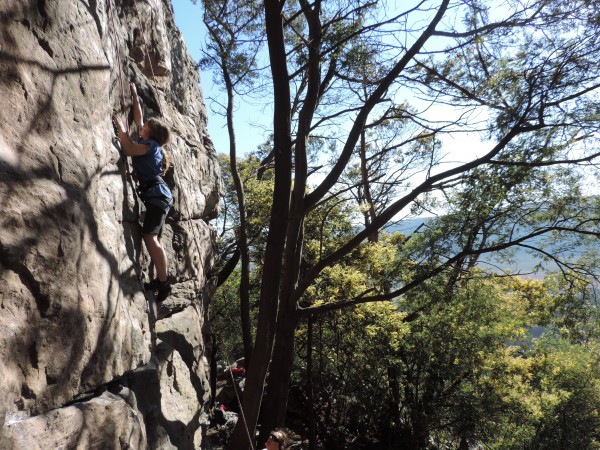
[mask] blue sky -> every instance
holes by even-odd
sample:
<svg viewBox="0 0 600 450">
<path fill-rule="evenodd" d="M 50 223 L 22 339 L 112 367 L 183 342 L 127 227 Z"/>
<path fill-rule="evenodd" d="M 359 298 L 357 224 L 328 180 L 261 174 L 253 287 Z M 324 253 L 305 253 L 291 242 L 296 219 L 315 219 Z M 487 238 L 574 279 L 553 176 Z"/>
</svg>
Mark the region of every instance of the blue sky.
<svg viewBox="0 0 600 450">
<path fill-rule="evenodd" d="M 260 105 L 244 102 L 236 98 L 236 109 L 234 114 L 238 155 L 242 155 L 265 141 L 267 134 L 262 130 L 272 124 L 272 113 L 269 109 L 270 103 Z M 199 61 L 206 36 L 206 32 L 202 19 L 202 10 L 200 0 L 195 4 L 190 0 L 172 0 L 176 24 L 181 31 L 189 51 L 195 61 Z M 217 107 L 210 98 L 221 95 L 221 102 L 225 101 L 224 96 L 212 82 L 213 74 L 209 71 L 201 71 L 201 86 L 204 96 L 208 114 L 208 131 L 217 151 L 221 153 L 229 153 L 229 139 L 227 133 L 225 119 L 213 111 Z M 444 145 L 447 155 L 447 162 L 451 164 L 471 159 L 481 146 L 478 135 L 473 134 L 468 135 L 444 137 Z M 429 109 L 435 110 L 440 117 L 444 117 L 452 108 L 441 105 Z"/>
<path fill-rule="evenodd" d="M 272 124 L 272 112 L 267 110 L 272 102 L 267 102 L 266 109 L 264 105 L 241 103 L 239 98 L 235 115 L 236 134 L 239 155 L 254 149 L 267 138 L 263 128 Z M 195 61 L 200 59 L 206 33 L 202 18 L 201 0 L 196 5 L 190 0 L 172 0 L 176 24 L 183 34 L 188 49 Z M 212 84 L 212 73 L 202 71 L 201 76 L 201 87 L 203 91 L 208 114 L 208 131 L 215 145 L 216 150 L 221 153 L 229 153 L 229 141 L 223 117 L 213 112 L 215 106 L 209 97 L 219 95 L 219 90 Z M 455 165 L 460 162 L 468 161 L 486 151 L 492 143 L 482 143 L 478 134 L 474 133 L 467 133 L 462 135 L 444 137 L 443 142 L 446 155 L 446 164 Z M 453 112 L 449 106 L 441 105 L 431 109 L 440 117 L 451 116 Z M 597 183 L 591 181 L 587 186 L 595 191 Z"/>
<path fill-rule="evenodd" d="M 188 49 L 194 60 L 198 61 L 201 56 L 201 50 L 204 44 L 206 33 L 202 18 L 202 9 L 199 0 L 195 6 L 191 0 L 172 0 L 175 16 L 176 25 L 181 30 Z M 238 102 L 237 108 L 235 112 L 236 138 L 238 145 L 238 153 L 242 153 L 255 148 L 265 140 L 265 135 L 256 124 L 257 117 L 264 124 L 269 122 L 272 118 L 268 113 L 260 115 L 257 113 L 258 109 L 248 104 Z M 229 153 L 229 141 L 224 118 L 213 112 L 214 106 L 208 97 L 217 95 L 220 91 L 212 84 L 212 72 L 201 71 L 201 86 L 204 96 L 208 114 L 208 128 L 209 134 L 215 145 L 216 150 L 221 153 Z"/>
</svg>

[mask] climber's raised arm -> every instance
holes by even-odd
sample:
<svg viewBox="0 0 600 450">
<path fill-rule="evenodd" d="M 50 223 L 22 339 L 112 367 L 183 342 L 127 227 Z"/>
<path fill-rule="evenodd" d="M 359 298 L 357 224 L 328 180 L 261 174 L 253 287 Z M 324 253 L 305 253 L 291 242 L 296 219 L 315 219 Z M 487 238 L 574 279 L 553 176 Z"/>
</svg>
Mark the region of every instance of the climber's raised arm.
<svg viewBox="0 0 600 450">
<path fill-rule="evenodd" d="M 117 115 L 113 115 L 113 122 L 117 129 L 118 137 L 120 141 L 122 149 L 125 155 L 130 156 L 138 156 L 145 155 L 148 151 L 149 145 L 144 144 L 140 144 L 132 142 L 130 138 L 124 129 L 121 121 Z"/>
<path fill-rule="evenodd" d="M 143 115 L 142 110 L 139 103 L 139 100 L 135 83 L 131 82 L 130 87 L 132 97 L 133 107 L 133 118 L 135 123 L 138 128 L 143 126 Z"/>
</svg>

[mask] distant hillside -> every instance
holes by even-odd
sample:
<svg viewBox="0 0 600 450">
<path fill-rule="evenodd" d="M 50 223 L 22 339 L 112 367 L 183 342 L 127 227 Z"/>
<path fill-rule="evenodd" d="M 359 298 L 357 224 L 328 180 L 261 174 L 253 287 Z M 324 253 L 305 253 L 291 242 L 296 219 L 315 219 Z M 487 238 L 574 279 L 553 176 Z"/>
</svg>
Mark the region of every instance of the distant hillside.
<svg viewBox="0 0 600 450">
<path fill-rule="evenodd" d="M 515 246 L 511 250 L 510 262 L 507 262 L 500 254 L 488 254 L 481 257 L 478 265 L 485 270 L 496 271 L 509 271 L 513 273 L 518 273 L 535 278 L 542 278 L 546 272 L 550 272 L 556 270 L 556 266 L 551 263 L 541 261 L 538 257 L 534 256 L 532 252 L 520 247 Z M 387 232 L 400 232 L 406 235 L 410 235 L 416 231 L 421 227 L 425 226 L 432 218 L 417 218 L 403 220 L 386 229 Z M 584 252 L 583 243 L 581 248 L 574 247 L 570 249 L 574 254 L 580 254 Z M 537 274 L 533 273 L 539 263 L 542 263 L 542 270 Z M 532 239 L 530 243 L 540 242 L 540 238 Z"/>
</svg>

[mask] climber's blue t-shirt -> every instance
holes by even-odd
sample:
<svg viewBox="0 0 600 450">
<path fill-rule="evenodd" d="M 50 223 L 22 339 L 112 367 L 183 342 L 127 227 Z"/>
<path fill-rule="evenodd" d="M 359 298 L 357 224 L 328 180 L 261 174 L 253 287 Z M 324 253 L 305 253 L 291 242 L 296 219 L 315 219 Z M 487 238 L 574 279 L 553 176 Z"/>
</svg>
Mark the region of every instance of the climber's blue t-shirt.
<svg viewBox="0 0 600 450">
<path fill-rule="evenodd" d="M 157 177 L 162 175 L 162 163 L 163 157 L 161 148 L 157 142 L 153 140 L 144 140 L 140 137 L 137 143 L 150 146 L 146 154 L 132 157 L 132 164 L 134 169 L 141 184 L 151 181 Z M 143 193 L 143 198 L 161 197 L 165 197 L 171 201 L 172 197 L 171 191 L 165 183 L 161 183 L 152 187 Z"/>
</svg>

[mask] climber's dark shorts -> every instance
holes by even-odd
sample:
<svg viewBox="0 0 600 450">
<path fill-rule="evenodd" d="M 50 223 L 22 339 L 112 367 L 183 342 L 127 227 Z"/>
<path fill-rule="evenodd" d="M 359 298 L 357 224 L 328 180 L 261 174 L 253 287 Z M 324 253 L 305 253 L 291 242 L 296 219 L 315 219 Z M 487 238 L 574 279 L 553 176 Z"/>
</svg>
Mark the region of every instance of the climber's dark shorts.
<svg viewBox="0 0 600 450">
<path fill-rule="evenodd" d="M 142 234 L 155 234 L 160 237 L 162 233 L 169 208 L 166 209 L 150 203 L 146 203 L 146 211 L 144 221 L 142 228 Z"/>
</svg>

